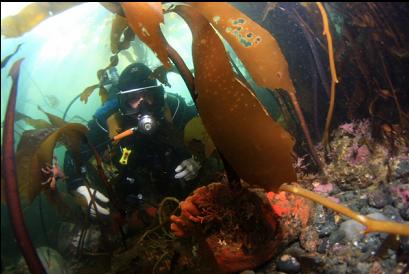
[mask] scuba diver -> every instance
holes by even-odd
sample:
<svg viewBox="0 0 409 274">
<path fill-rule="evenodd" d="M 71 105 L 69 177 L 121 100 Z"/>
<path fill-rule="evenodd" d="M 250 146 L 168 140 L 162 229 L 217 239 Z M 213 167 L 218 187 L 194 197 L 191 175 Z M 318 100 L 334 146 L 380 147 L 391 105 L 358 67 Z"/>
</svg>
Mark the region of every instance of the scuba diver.
<svg viewBox="0 0 409 274">
<path fill-rule="evenodd" d="M 165 196 L 174 196 L 182 199 L 197 186 L 191 181 L 196 178 L 201 167 L 200 161 L 189 152 L 183 141 L 183 131 L 187 122 L 197 115 L 196 109 L 192 106 L 187 105 L 183 98 L 174 94 L 165 94 L 163 87 L 157 84 L 156 80 L 151 78 L 152 72 L 147 66 L 141 63 L 134 63 L 125 68 L 121 75 L 117 74 L 115 68 L 111 69 L 100 80 L 100 85 L 109 90 L 108 100 L 97 110 L 92 119 L 88 124 L 87 142 L 82 144 L 80 159 L 75 159 L 70 151 L 66 152 L 64 163 L 64 172 L 67 177 L 68 190 L 81 195 L 86 199 L 90 215 L 95 216 L 97 212 L 103 215 L 111 214 L 109 208 L 104 204 L 110 201 L 99 189 L 85 187 L 87 179 L 92 172 L 90 166 L 95 150 L 101 155 L 105 172 L 120 202 L 125 205 L 127 216 L 133 210 L 139 206 L 148 204 L 155 205 Z M 95 204 L 91 202 L 91 194 L 94 198 Z"/>
</svg>

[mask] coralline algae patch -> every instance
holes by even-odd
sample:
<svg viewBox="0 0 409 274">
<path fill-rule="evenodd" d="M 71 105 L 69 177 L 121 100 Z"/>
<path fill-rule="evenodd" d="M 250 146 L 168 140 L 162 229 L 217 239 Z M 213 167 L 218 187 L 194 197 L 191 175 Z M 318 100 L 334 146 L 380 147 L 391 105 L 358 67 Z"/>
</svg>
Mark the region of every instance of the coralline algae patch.
<svg viewBox="0 0 409 274">
<path fill-rule="evenodd" d="M 259 44 L 262 40 L 261 37 L 256 35 L 252 32 L 248 31 L 248 29 L 246 26 L 246 20 L 242 18 L 237 18 L 239 19 L 230 19 L 229 22 L 231 25 L 225 29 L 227 33 L 229 33 L 236 37 L 240 43 L 242 45 L 247 48 L 248 47 L 255 46 Z M 221 19 L 220 18 L 216 18 L 217 16 L 213 19 L 217 22 Z"/>
</svg>

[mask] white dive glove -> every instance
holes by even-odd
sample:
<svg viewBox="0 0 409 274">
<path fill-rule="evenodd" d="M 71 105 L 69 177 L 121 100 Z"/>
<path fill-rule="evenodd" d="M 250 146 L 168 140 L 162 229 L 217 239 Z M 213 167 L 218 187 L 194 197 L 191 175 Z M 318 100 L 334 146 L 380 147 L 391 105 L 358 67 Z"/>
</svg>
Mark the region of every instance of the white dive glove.
<svg viewBox="0 0 409 274">
<path fill-rule="evenodd" d="M 176 167 L 175 171 L 176 173 L 175 178 L 178 179 L 182 179 L 186 181 L 192 180 L 193 179 L 197 176 L 199 171 L 201 167 L 200 163 L 197 161 L 192 157 L 183 161 L 181 164 Z"/>
<path fill-rule="evenodd" d="M 91 201 L 91 197 L 88 190 L 85 186 L 79 186 L 76 190 L 76 192 L 85 197 L 88 207 L 90 207 L 90 215 L 93 217 L 97 216 L 96 215 L 96 209 L 100 215 L 109 215 L 110 213 L 109 208 L 105 208 L 99 205 L 98 201 L 105 203 L 109 202 L 108 198 L 98 191 L 93 189 L 94 188 L 89 188 L 89 189 L 91 193 L 94 197 L 95 203 L 95 207 L 92 203 L 90 206 Z"/>
</svg>

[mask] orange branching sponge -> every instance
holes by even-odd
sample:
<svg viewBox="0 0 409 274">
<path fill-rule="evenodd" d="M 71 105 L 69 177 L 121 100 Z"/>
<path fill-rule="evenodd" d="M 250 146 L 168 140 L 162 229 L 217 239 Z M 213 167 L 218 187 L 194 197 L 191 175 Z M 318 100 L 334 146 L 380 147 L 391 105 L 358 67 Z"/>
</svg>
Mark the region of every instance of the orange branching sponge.
<svg viewBox="0 0 409 274">
<path fill-rule="evenodd" d="M 271 192 L 267 192 L 266 195 L 268 199 L 275 214 L 280 218 L 282 218 L 287 215 L 300 220 L 302 225 L 306 226 L 310 217 L 311 207 L 306 201 L 306 200 L 296 195 L 291 194 L 284 191 L 281 191 L 277 193 Z"/>
<path fill-rule="evenodd" d="M 210 253 L 217 263 L 217 268 L 224 273 L 236 273 L 248 269 L 253 269 L 269 260 L 279 252 L 280 248 L 286 246 L 296 238 L 302 229 L 306 227 L 311 213 L 311 203 L 305 199 L 294 194 L 283 192 L 278 193 L 268 192 L 266 196 L 264 190 L 245 188 L 239 193 L 232 191 L 227 184 L 217 182 L 196 189 L 193 194 L 180 204 L 181 210 L 180 216 L 171 215 L 170 220 L 172 221 L 171 230 L 178 237 L 187 237 L 191 235 L 200 236 L 208 247 Z"/>
<path fill-rule="evenodd" d="M 308 200 L 304 198 L 288 192 L 282 191 L 277 192 L 279 193 L 271 192 L 267 192 L 266 195 L 271 207 L 272 211 L 276 217 L 282 230 L 281 232 L 283 239 L 290 239 L 295 236 L 299 234 L 302 229 L 307 227 L 311 216 L 313 212 L 313 203 Z M 282 244 L 284 245 L 284 241 Z"/>
<path fill-rule="evenodd" d="M 334 107 L 335 99 L 335 85 L 339 82 L 337 78 L 335 65 L 334 58 L 332 38 L 330 30 L 328 21 L 328 17 L 324 7 L 321 2 L 316 2 L 322 16 L 323 24 L 323 33 L 327 39 L 328 51 L 330 66 L 331 76 L 332 80 L 331 85 L 330 104 L 327 116 L 325 128 L 322 142 L 326 145 L 328 141 L 329 129 L 332 119 Z"/>
<path fill-rule="evenodd" d="M 405 236 L 409 236 L 409 224 L 404 224 L 391 221 L 384 221 L 372 219 L 355 212 L 350 209 L 331 200 L 327 198 L 297 186 L 293 185 L 283 184 L 280 188 L 281 191 L 287 191 L 311 200 L 318 203 L 323 205 L 339 213 L 349 217 L 366 226 L 366 230 L 365 233 L 377 232 L 381 232 L 395 234 Z"/>
</svg>

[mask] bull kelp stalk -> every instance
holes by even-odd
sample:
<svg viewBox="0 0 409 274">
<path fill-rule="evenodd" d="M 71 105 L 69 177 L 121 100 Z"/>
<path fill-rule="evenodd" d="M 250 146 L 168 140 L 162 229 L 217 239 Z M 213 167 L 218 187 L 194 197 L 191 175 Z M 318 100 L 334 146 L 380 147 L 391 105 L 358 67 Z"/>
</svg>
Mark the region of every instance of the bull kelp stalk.
<svg viewBox="0 0 409 274">
<path fill-rule="evenodd" d="M 175 65 L 179 72 L 187 87 L 194 102 L 196 103 L 197 98 L 197 94 L 195 90 L 194 83 L 194 78 L 191 72 L 177 51 L 166 42 L 166 49 L 169 57 Z M 166 41 L 165 38 L 164 41 Z"/>
<path fill-rule="evenodd" d="M 335 65 L 334 58 L 332 39 L 328 21 L 328 17 L 324 7 L 321 2 L 316 2 L 322 16 L 323 24 L 323 35 L 325 35 L 327 39 L 328 51 L 329 60 L 332 82 L 331 80 L 330 103 L 327 115 L 325 127 L 322 142 L 325 146 L 328 142 L 329 136 L 329 130 L 333 115 L 334 106 L 335 100 L 335 87 L 338 82 Z"/>
<path fill-rule="evenodd" d="M 6 189 L 7 208 L 9 209 L 10 217 L 13 231 L 15 235 L 18 245 L 21 250 L 29 269 L 31 273 L 46 273 L 46 272 L 35 250 L 27 230 L 21 209 L 16 170 L 14 146 L 14 130 L 15 112 L 18 82 L 18 77 L 22 59 L 21 59 L 14 63 L 9 73 L 12 78 L 12 86 L 7 107 L 4 130 L 3 142 L 4 152 L 4 173 Z"/>
<path fill-rule="evenodd" d="M 317 194 L 297 186 L 293 185 L 283 184 L 280 188 L 281 192 L 282 191 L 290 192 L 308 199 L 323 205 L 326 207 L 346 216 L 349 217 L 362 224 L 366 227 L 365 233 L 379 232 L 395 234 L 405 236 L 409 236 L 409 225 L 395 222 L 391 221 L 387 221 L 377 220 L 361 215 L 358 213 L 325 197 L 323 197 Z"/>
<path fill-rule="evenodd" d="M 115 208 L 121 215 L 121 217 L 125 216 L 126 213 L 123 206 L 118 199 L 117 196 L 108 180 L 108 179 L 105 174 L 102 165 L 102 161 L 101 157 L 96 149 L 92 144 L 87 141 L 87 142 L 93 153 L 95 157 L 97 165 L 98 174 L 106 189 L 109 194 L 109 198 Z M 122 243 L 126 249 L 126 246 L 127 248 L 125 234 L 123 230 L 121 225 L 118 220 L 116 220 L 121 237 Z M 92 201 L 96 211 L 97 212 L 96 204 L 95 203 L 95 199 L 93 199 L 93 195 L 91 195 L 91 201 Z M 87 185 L 87 190 L 91 193 L 89 188 Z M 101 228 L 101 234 L 103 230 Z"/>
<path fill-rule="evenodd" d="M 309 132 L 307 124 L 305 120 L 295 92 L 288 92 L 288 96 L 289 95 L 295 110 L 306 139 L 311 154 L 315 162 L 319 167 L 322 172 L 324 172 L 324 166 L 317 153 L 314 147 L 311 136 Z"/>
<path fill-rule="evenodd" d="M 312 33 L 308 25 L 302 18 L 296 9 L 292 9 L 290 14 L 299 25 L 301 28 L 307 41 L 313 57 L 314 58 L 314 62 L 316 66 L 318 74 L 321 80 L 321 83 L 324 89 L 325 93 L 329 96 L 329 86 L 328 80 L 324 72 L 324 69 L 319 57 L 318 51 L 315 45 L 314 40 Z M 315 41 L 319 41 L 321 40 L 317 40 Z"/>
<path fill-rule="evenodd" d="M 398 111 L 400 122 L 401 129 L 405 129 L 406 126 L 405 119 L 409 121 L 409 116 L 403 111 L 398 99 L 396 92 L 396 91 L 393 85 L 390 77 L 386 67 L 384 59 L 382 55 L 383 54 L 379 54 L 381 61 L 384 73 L 384 77 L 385 77 L 388 83 L 390 90 L 391 90 L 393 99 L 395 103 L 396 107 Z"/>
</svg>

